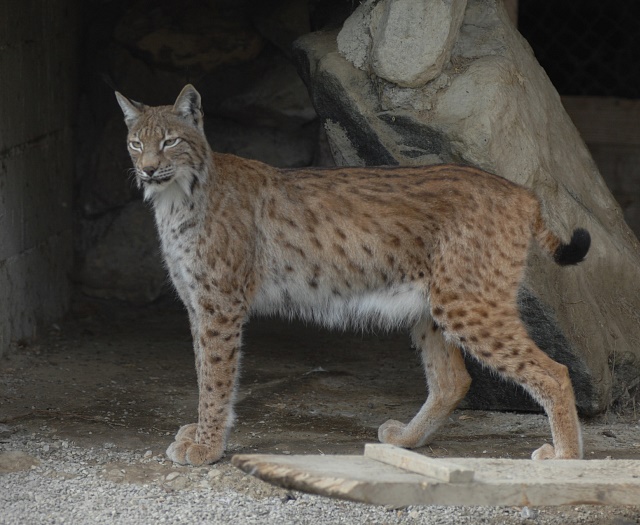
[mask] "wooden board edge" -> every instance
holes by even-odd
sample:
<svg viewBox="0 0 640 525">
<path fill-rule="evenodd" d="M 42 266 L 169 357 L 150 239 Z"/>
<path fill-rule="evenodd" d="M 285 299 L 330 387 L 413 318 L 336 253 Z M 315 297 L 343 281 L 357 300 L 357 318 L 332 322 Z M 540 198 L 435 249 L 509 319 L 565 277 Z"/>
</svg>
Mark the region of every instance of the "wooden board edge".
<svg viewBox="0 0 640 525">
<path fill-rule="evenodd" d="M 414 473 L 434 478 L 440 481 L 451 483 L 469 483 L 474 480 L 475 472 L 471 469 L 465 468 L 443 459 L 433 458 L 395 446 L 386 444 L 365 444 L 364 456 Z"/>
<path fill-rule="evenodd" d="M 415 482 L 386 484 L 379 486 L 375 483 L 359 481 L 340 476 L 320 476 L 307 472 L 296 472 L 295 468 L 288 465 L 279 465 L 273 460 L 279 456 L 255 455 L 234 455 L 231 460 L 231 464 L 246 473 L 264 481 L 287 489 L 300 491 L 318 495 L 361 503 L 390 506 L 396 509 L 421 502 L 420 494 L 425 489 Z"/>
</svg>

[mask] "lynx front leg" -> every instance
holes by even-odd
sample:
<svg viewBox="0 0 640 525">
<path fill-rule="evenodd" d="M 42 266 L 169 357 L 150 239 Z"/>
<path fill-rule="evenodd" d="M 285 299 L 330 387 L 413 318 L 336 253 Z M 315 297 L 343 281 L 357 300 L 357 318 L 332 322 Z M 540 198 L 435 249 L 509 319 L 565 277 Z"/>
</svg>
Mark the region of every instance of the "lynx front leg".
<svg viewBox="0 0 640 525">
<path fill-rule="evenodd" d="M 378 437 L 381 442 L 408 448 L 414 448 L 426 444 L 447 419 L 450 414 L 467 392 L 471 383 L 471 379 L 467 371 L 459 348 L 445 341 L 439 328 L 433 322 L 425 320 L 413 327 L 412 336 L 414 345 L 421 350 L 422 357 L 428 388 L 428 398 L 416 416 L 407 425 L 395 420 L 389 420 L 379 427 Z"/>
<path fill-rule="evenodd" d="M 179 430 L 174 441 L 167 450 L 167 456 L 174 462 L 196 466 L 214 462 L 220 459 L 224 452 L 228 433 L 233 422 L 233 405 L 237 383 L 240 352 L 241 330 L 244 319 L 243 313 L 226 313 L 206 314 L 200 325 L 194 347 L 196 351 L 196 366 L 198 370 L 199 401 L 198 410 L 198 423 L 184 426 Z"/>
</svg>

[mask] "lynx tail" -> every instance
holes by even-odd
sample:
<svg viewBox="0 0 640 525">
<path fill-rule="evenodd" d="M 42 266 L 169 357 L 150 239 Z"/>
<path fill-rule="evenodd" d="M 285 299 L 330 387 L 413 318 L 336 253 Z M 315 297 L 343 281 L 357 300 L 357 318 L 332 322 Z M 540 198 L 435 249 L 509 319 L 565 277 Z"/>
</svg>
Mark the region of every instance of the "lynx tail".
<svg viewBox="0 0 640 525">
<path fill-rule="evenodd" d="M 538 206 L 537 212 L 534 216 L 533 225 L 533 234 L 540 246 L 551 255 L 556 263 L 562 266 L 575 265 L 583 261 L 589 250 L 591 242 L 591 238 L 589 233 L 586 229 L 580 228 L 575 229 L 569 243 L 565 243 L 552 231 L 548 227 Z"/>
<path fill-rule="evenodd" d="M 553 256 L 556 263 L 562 266 L 573 265 L 577 264 L 583 261 L 590 247 L 591 239 L 589 232 L 581 227 L 574 230 L 571 240 L 568 244 L 560 244 L 555 251 Z"/>
</svg>

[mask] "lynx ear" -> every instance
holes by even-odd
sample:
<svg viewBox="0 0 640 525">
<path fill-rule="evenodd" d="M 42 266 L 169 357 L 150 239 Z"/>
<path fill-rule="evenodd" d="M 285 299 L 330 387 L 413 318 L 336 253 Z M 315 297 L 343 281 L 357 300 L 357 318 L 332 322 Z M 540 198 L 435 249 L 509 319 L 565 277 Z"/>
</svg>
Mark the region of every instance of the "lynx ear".
<svg viewBox="0 0 640 525">
<path fill-rule="evenodd" d="M 200 95 L 194 87 L 190 83 L 183 88 L 176 101 L 173 107 L 174 112 L 183 118 L 194 124 L 198 129 L 203 130 L 203 111 L 201 105 L 201 99 Z"/>
<path fill-rule="evenodd" d="M 128 127 L 129 127 L 138 119 L 142 112 L 145 107 L 144 104 L 131 100 L 123 96 L 123 95 L 116 91 L 115 94 L 118 102 L 124 114 L 124 120 Z"/>
</svg>

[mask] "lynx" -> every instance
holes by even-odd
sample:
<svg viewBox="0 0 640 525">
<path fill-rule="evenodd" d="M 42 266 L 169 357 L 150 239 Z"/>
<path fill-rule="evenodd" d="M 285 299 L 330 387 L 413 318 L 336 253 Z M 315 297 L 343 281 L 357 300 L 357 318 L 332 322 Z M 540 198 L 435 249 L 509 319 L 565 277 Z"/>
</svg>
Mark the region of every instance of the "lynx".
<svg viewBox="0 0 640 525">
<path fill-rule="evenodd" d="M 590 246 L 589 232 L 577 228 L 566 244 L 546 226 L 538 199 L 527 189 L 473 167 L 454 165 L 419 167 L 355 167 L 278 169 L 256 161 L 212 152 L 205 136 L 200 94 L 188 84 L 172 106 L 149 107 L 116 93 L 128 128 L 128 145 L 138 185 L 152 204 L 166 266 L 188 313 L 193 340 L 199 389 L 198 422 L 181 427 L 166 452 L 171 461 L 198 466 L 221 459 L 233 420 L 243 325 L 251 314 L 275 314 L 315 321 L 329 327 L 406 327 L 422 357 L 428 390 L 427 400 L 409 424 L 389 419 L 378 428 L 379 441 L 409 448 L 426 445 L 466 393 L 471 381 L 463 362 L 463 352 L 526 389 L 546 409 L 554 444 L 544 444 L 531 455 L 534 459 L 582 457 L 581 433 L 568 369 L 552 360 L 532 342 L 518 315 L 517 296 L 532 239 L 561 266 L 582 262 Z"/>
</svg>

